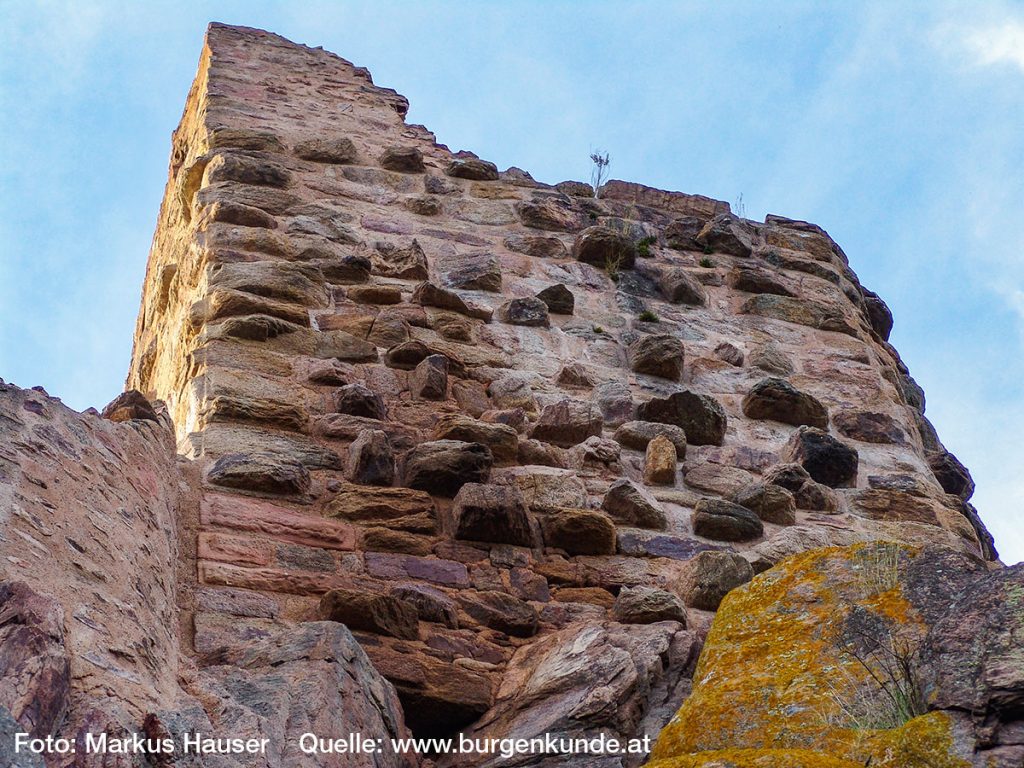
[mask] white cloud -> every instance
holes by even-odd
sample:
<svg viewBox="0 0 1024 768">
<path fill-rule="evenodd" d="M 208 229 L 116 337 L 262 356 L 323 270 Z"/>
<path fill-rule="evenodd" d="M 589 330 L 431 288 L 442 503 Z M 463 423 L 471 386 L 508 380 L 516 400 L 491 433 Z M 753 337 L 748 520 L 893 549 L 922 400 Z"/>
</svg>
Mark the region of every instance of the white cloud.
<svg viewBox="0 0 1024 768">
<path fill-rule="evenodd" d="M 964 31 L 963 44 L 974 57 L 977 64 L 985 66 L 1004 64 L 1012 64 L 1024 72 L 1024 21 L 1006 21 L 996 24 Z"/>
<path fill-rule="evenodd" d="M 970 67 L 989 67 L 1009 65 L 1024 73 L 1024 18 L 1012 16 L 1006 9 L 1001 9 L 979 22 L 967 23 L 959 19 L 950 19 L 932 29 L 932 41 L 936 46 L 957 57 Z"/>
</svg>

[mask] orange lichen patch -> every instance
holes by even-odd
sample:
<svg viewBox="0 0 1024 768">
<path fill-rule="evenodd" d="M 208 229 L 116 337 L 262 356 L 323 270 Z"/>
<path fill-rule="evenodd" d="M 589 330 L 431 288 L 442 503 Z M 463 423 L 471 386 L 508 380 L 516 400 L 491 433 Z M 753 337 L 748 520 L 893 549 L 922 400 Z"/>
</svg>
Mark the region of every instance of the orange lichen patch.
<svg viewBox="0 0 1024 768">
<path fill-rule="evenodd" d="M 849 653 L 844 633 L 846 622 L 855 608 L 877 616 L 884 631 L 916 643 L 924 625 L 900 589 L 898 575 L 917 550 L 877 542 L 845 548 L 827 548 L 797 555 L 729 594 L 717 613 L 695 673 L 693 693 L 659 737 L 651 756 L 659 768 L 683 768 L 689 765 L 756 766 L 764 755 L 788 755 L 797 762 L 778 762 L 773 765 L 864 765 L 870 758 L 872 766 L 912 766 L 916 749 L 938 766 L 962 765 L 948 755 L 952 740 L 949 721 L 930 714 L 889 730 L 864 729 L 851 712 L 869 710 L 882 692 L 864 665 Z M 816 754 L 833 763 L 813 763 Z"/>
</svg>

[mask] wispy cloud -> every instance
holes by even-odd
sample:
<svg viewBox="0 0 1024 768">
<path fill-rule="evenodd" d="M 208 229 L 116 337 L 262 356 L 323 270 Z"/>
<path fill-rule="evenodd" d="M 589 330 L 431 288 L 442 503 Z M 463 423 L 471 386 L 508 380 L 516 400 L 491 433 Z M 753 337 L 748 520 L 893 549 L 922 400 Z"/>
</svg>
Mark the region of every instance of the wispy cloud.
<svg viewBox="0 0 1024 768">
<path fill-rule="evenodd" d="M 1004 11 L 993 15 L 981 22 L 965 23 L 959 19 L 946 21 L 933 28 L 933 41 L 940 47 L 962 59 L 970 67 L 985 67 L 1010 66 L 1024 73 L 1024 18 Z"/>
<path fill-rule="evenodd" d="M 978 64 L 987 66 L 1005 64 L 1012 64 L 1024 73 L 1024 21 L 1006 21 L 1002 23 L 966 31 L 963 41 L 969 52 L 973 54 Z"/>
</svg>

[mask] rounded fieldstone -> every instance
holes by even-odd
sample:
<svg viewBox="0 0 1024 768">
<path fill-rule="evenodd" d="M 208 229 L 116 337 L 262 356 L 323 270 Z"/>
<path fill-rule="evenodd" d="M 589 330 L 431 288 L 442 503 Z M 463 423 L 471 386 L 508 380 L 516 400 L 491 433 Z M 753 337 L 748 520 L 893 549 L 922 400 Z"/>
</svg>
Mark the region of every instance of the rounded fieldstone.
<svg viewBox="0 0 1024 768">
<path fill-rule="evenodd" d="M 693 531 L 700 536 L 721 541 L 740 542 L 755 539 L 763 535 L 763 524 L 756 514 L 748 509 L 735 503 L 719 499 L 703 498 L 697 504 L 693 513 Z"/>
<path fill-rule="evenodd" d="M 614 621 L 625 624 L 649 624 L 661 621 L 676 621 L 686 626 L 686 609 L 684 603 L 677 595 L 657 588 L 641 586 L 622 588 L 613 605 L 611 615 Z"/>
<path fill-rule="evenodd" d="M 618 231 L 602 226 L 593 226 L 584 230 L 575 239 L 572 250 L 572 257 L 578 261 L 588 263 L 611 272 L 621 269 L 629 269 L 634 266 L 636 255 L 635 245 L 629 237 Z"/>
<path fill-rule="evenodd" d="M 733 500 L 738 504 L 754 512 L 763 521 L 781 525 L 793 525 L 796 521 L 796 502 L 792 493 L 780 485 L 755 483 L 740 490 Z"/>
<path fill-rule="evenodd" d="M 813 396 L 798 390 L 785 380 L 778 378 L 767 378 L 755 384 L 742 401 L 743 414 L 752 419 L 777 421 L 796 426 L 806 425 L 825 429 L 828 424 L 828 413 L 824 405 Z"/>
<path fill-rule="evenodd" d="M 843 487 L 853 487 L 856 480 L 859 460 L 857 451 L 821 429 L 804 426 L 795 432 L 783 450 L 782 456 L 784 460 L 800 464 L 808 473 L 812 479 L 832 488 Z"/>
</svg>

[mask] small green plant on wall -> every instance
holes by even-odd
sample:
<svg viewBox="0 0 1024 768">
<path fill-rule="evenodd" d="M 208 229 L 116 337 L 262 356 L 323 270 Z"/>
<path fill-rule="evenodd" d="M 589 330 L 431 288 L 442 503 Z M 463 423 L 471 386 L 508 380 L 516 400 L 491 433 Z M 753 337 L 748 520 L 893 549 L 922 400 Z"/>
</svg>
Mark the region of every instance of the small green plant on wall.
<svg viewBox="0 0 1024 768">
<path fill-rule="evenodd" d="M 650 258 L 652 255 L 651 246 L 657 242 L 657 238 L 654 236 L 646 236 L 637 241 L 637 255 L 643 258 Z"/>
</svg>

